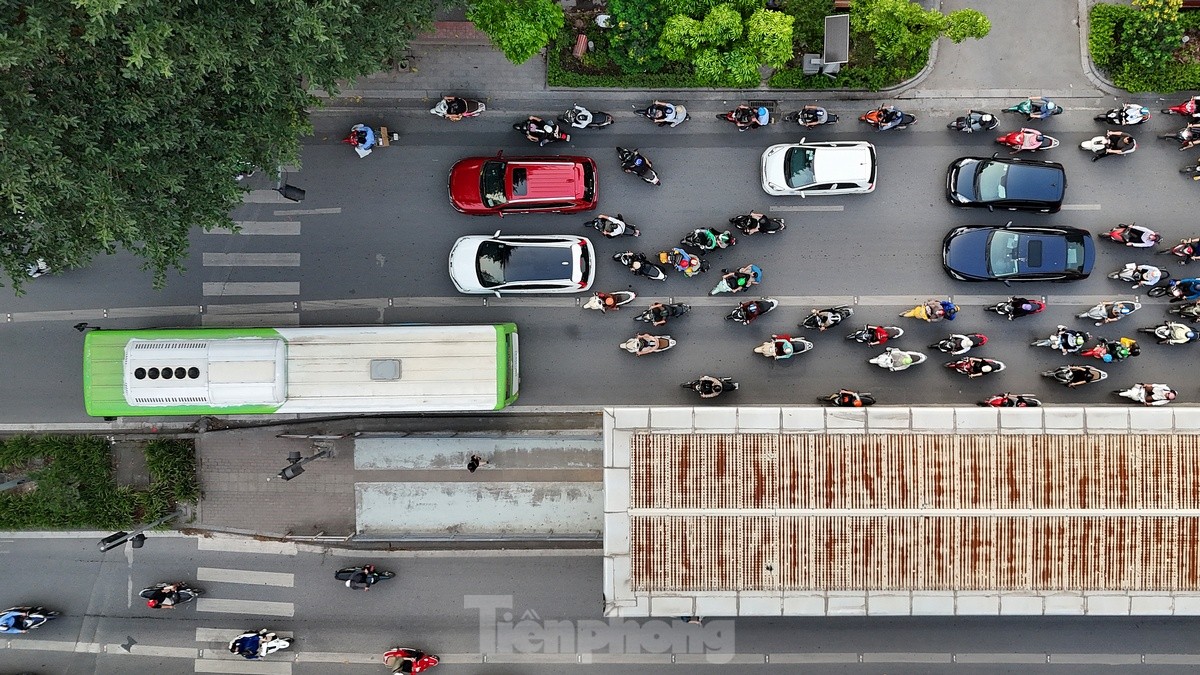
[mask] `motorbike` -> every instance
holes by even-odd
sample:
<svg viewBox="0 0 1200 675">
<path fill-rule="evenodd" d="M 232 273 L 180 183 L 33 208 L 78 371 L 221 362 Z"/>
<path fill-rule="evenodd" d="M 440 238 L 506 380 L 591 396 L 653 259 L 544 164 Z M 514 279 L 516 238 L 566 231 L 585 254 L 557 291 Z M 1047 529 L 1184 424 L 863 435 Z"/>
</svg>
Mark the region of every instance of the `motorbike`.
<svg viewBox="0 0 1200 675">
<path fill-rule="evenodd" d="M 801 354 L 812 349 L 814 345 L 809 341 L 801 337 L 792 337 L 788 335 L 777 335 L 773 334 L 770 339 L 754 349 L 754 352 L 775 360 L 783 360 L 788 359 L 797 354 Z"/>
<path fill-rule="evenodd" d="M 190 586 L 184 582 L 168 583 L 163 582 L 143 589 L 139 593 L 139 597 L 148 600 L 147 606 L 154 608 L 177 606 L 191 601 L 202 594 L 202 590 Z M 165 590 L 169 588 L 173 590 Z"/>
<path fill-rule="evenodd" d="M 1154 286 L 1147 291 L 1149 297 L 1160 297 L 1169 296 L 1169 302 L 1173 303 L 1200 299 L 1200 278 L 1187 278 L 1179 280 L 1170 280 L 1167 285 Z"/>
<path fill-rule="evenodd" d="M 667 278 L 665 272 L 660 268 L 649 261 L 644 254 L 629 251 L 613 254 L 613 260 L 617 261 L 628 268 L 634 275 L 641 276 L 653 280 L 663 281 Z"/>
<path fill-rule="evenodd" d="M 293 642 L 293 638 L 278 637 L 275 633 L 262 628 L 256 633 L 249 631 L 231 641 L 228 648 L 231 653 L 238 654 L 249 660 L 257 660 L 265 656 L 290 648 Z M 248 649 L 242 640 L 253 637 L 257 637 L 257 649 Z"/>
<path fill-rule="evenodd" d="M 598 310 L 604 313 L 610 310 L 618 311 L 620 307 L 633 301 L 637 296 L 635 292 L 631 291 L 615 291 L 611 293 L 596 292 L 583 306 L 584 309 Z"/>
<path fill-rule="evenodd" d="M 1200 117 L 1198 113 L 1198 101 L 1200 101 L 1200 96 L 1195 96 L 1180 104 L 1166 108 L 1160 110 L 1162 114 L 1171 115 L 1179 115 L 1187 117 Z"/>
<path fill-rule="evenodd" d="M 1180 151 L 1190 149 L 1200 142 L 1200 125 L 1196 124 L 1189 124 L 1182 129 L 1174 133 L 1168 134 L 1161 134 L 1157 136 L 1159 139 L 1170 140 L 1174 140 L 1180 144 Z"/>
<path fill-rule="evenodd" d="M 1027 316 L 1040 313 L 1045 310 L 1046 304 L 1042 301 L 1026 299 L 1025 303 L 1019 304 L 1027 304 L 1032 306 L 1033 310 L 1022 310 L 1018 308 L 1014 302 L 1018 298 L 1011 298 L 1008 300 L 985 308 L 985 311 L 990 311 L 1005 317 L 1010 320 L 1023 316 Z"/>
<path fill-rule="evenodd" d="M 846 336 L 846 339 L 871 346 L 875 346 L 884 344 L 889 341 L 901 337 L 904 333 L 903 329 L 893 326 L 885 326 L 865 325 L 863 328 L 851 334 Z"/>
<path fill-rule="evenodd" d="M 661 182 L 649 159 L 640 154 L 639 150 L 635 149 L 631 151 L 621 147 L 616 148 L 618 157 L 622 164 L 622 168 L 625 173 L 632 173 L 651 185 L 660 185 Z"/>
<path fill-rule="evenodd" d="M 1138 329 L 1138 332 L 1154 335 L 1159 344 L 1180 345 L 1191 343 L 1200 340 L 1200 335 L 1192 327 L 1176 322 L 1168 321 L 1158 326 Z"/>
<path fill-rule="evenodd" d="M 730 122 L 735 124 L 739 131 L 758 128 L 770 124 L 770 118 L 769 111 L 764 107 L 753 107 L 743 104 L 730 111 L 715 115 L 716 119 Z"/>
<path fill-rule="evenodd" d="M 825 108 L 817 106 L 806 106 L 805 108 L 788 113 L 783 118 L 784 122 L 795 123 L 810 128 L 817 126 L 836 123 L 839 119 L 838 115 L 828 112 Z"/>
<path fill-rule="evenodd" d="M 485 103 L 476 100 L 453 97 L 465 104 L 465 108 L 461 108 L 462 112 L 450 113 L 450 101 L 443 97 L 430 111 L 431 114 L 454 121 L 457 121 L 462 118 L 471 118 L 480 116 L 486 109 Z"/>
<path fill-rule="evenodd" d="M 703 252 L 726 248 L 736 245 L 736 239 L 728 230 L 720 232 L 712 228 L 699 228 L 691 232 L 680 241 L 681 245 L 697 248 Z"/>
<path fill-rule="evenodd" d="M 727 292 L 732 293 L 740 292 L 760 283 L 763 277 L 762 270 L 756 265 L 752 264 L 743 267 L 734 272 L 723 270 L 723 277 L 709 294 L 714 295 Z"/>
<path fill-rule="evenodd" d="M 615 218 L 611 219 L 606 217 L 599 216 L 588 221 L 584 221 L 583 226 L 595 229 L 607 238 L 615 238 L 621 236 L 628 236 L 635 237 L 640 236 L 640 230 L 625 221 L 622 214 L 618 213 Z"/>
<path fill-rule="evenodd" d="M 1181 258 L 1180 264 L 1186 264 L 1193 260 L 1200 259 L 1200 239 L 1192 238 L 1194 239 L 1185 239 L 1165 250 L 1157 252 L 1161 255 L 1174 255 Z"/>
<path fill-rule="evenodd" d="M 1041 376 L 1053 379 L 1059 383 L 1072 388 L 1093 382 L 1098 382 L 1107 378 L 1107 373 L 1092 366 L 1076 365 L 1064 365 L 1051 370 L 1042 372 Z"/>
<path fill-rule="evenodd" d="M 537 140 L 530 139 L 541 147 L 553 142 L 561 141 L 565 142 L 570 141 L 570 135 L 563 131 L 557 122 L 550 120 L 542 120 L 534 116 L 531 116 L 525 120 L 513 124 L 512 128 L 528 138 L 531 133 Z"/>
<path fill-rule="evenodd" d="M 812 309 L 809 315 L 804 318 L 799 325 L 803 328 L 816 329 L 822 331 L 835 326 L 839 324 L 853 314 L 853 308 L 845 305 L 841 305 L 822 309 Z"/>
<path fill-rule="evenodd" d="M 1041 407 L 1041 402 L 1032 395 L 1024 394 L 1012 394 L 1007 393 L 997 394 L 977 403 L 977 405 L 984 407 Z"/>
<path fill-rule="evenodd" d="M 848 390 L 841 390 L 825 396 L 819 397 L 817 402 L 827 402 L 836 407 L 864 407 L 872 405 L 876 402 L 875 396 L 868 392 L 855 392 Z"/>
<path fill-rule="evenodd" d="M 903 129 L 917 121 L 915 116 L 899 110 L 892 106 L 884 106 L 867 112 L 860 116 L 859 120 L 875 127 L 877 131 L 886 131 L 892 129 Z"/>
<path fill-rule="evenodd" d="M 1102 234 L 1103 238 L 1132 247 L 1151 247 L 1161 240 L 1161 235 L 1147 228 L 1136 226 L 1136 222 L 1128 225 L 1121 224 Z"/>
<path fill-rule="evenodd" d="M 1190 304 L 1173 306 L 1168 309 L 1168 312 L 1190 320 L 1193 322 L 1200 322 L 1200 300 Z"/>
<path fill-rule="evenodd" d="M 968 133 L 972 133 L 980 131 L 989 131 L 995 129 L 998 125 L 999 121 L 993 114 L 974 110 L 970 110 L 967 115 L 958 117 L 952 122 L 947 125 L 948 128 Z"/>
<path fill-rule="evenodd" d="M 691 118 L 684 106 L 659 101 L 655 102 L 644 108 L 634 105 L 633 107 L 638 114 L 654 122 L 661 127 L 668 124 L 672 128 L 681 124 Z"/>
<path fill-rule="evenodd" d="M 1077 315 L 1077 318 L 1087 318 L 1096 321 L 1094 325 L 1098 326 L 1116 321 L 1142 308 L 1140 302 L 1134 301 L 1120 301 L 1102 302 L 1082 313 Z"/>
<path fill-rule="evenodd" d="M 1180 168 L 1180 173 L 1192 176 L 1192 180 L 1200 180 L 1200 162 L 1196 163 L 1190 164 Z"/>
<path fill-rule="evenodd" d="M 1006 367 L 1004 363 L 996 360 L 976 357 L 964 357 L 964 358 L 944 364 L 946 368 L 950 369 L 965 375 L 971 378 L 980 377 L 984 375 L 1005 370 Z"/>
<path fill-rule="evenodd" d="M 335 572 L 335 579 L 345 582 L 346 587 L 357 590 L 366 590 L 380 581 L 394 578 L 396 573 L 389 571 L 377 570 L 374 564 L 369 564 L 361 566 L 341 568 Z M 356 579 L 355 575 L 360 575 Z"/>
<path fill-rule="evenodd" d="M 1127 389 L 1113 391 L 1118 395 L 1148 406 L 1164 406 L 1177 399 L 1177 392 L 1165 384 L 1150 384 L 1138 383 Z"/>
<path fill-rule="evenodd" d="M 1059 351 L 1064 355 L 1076 353 L 1083 349 L 1086 343 L 1092 336 L 1087 332 L 1070 329 L 1063 325 L 1058 325 L 1056 332 L 1051 334 L 1048 338 L 1034 341 L 1030 346 L 1041 347 L 1048 347 Z"/>
<path fill-rule="evenodd" d="M 606 112 L 598 111 L 593 112 L 575 103 L 572 108 L 557 116 L 560 122 L 568 124 L 574 128 L 602 128 L 610 125 L 614 122 L 614 118 Z"/>
<path fill-rule="evenodd" d="M 683 303 L 662 304 L 660 320 L 661 319 L 660 325 L 664 325 L 671 318 L 681 317 L 691 310 L 691 306 Z M 635 317 L 634 320 L 653 324 L 655 323 L 655 307 L 648 308 Z"/>
<path fill-rule="evenodd" d="M 668 335 L 662 336 L 658 336 L 647 334 L 639 334 L 621 343 L 620 347 L 632 354 L 639 356 L 667 351 L 676 345 L 676 340 Z"/>
<path fill-rule="evenodd" d="M 1118 108 L 1110 109 L 1105 113 L 1094 117 L 1095 121 L 1121 126 L 1130 126 L 1142 124 L 1151 118 L 1150 110 L 1142 105 L 1127 103 Z"/>
<path fill-rule="evenodd" d="M 772 218 L 764 216 L 755 217 L 755 214 L 745 214 L 730 218 L 729 222 L 747 236 L 760 232 L 772 234 L 786 229 L 785 221 L 780 218 Z"/>
<path fill-rule="evenodd" d="M 1108 274 L 1108 278 L 1128 282 L 1133 282 L 1132 288 L 1136 289 L 1143 286 L 1152 287 L 1169 278 L 1169 271 L 1151 265 L 1140 265 L 1131 262 L 1125 264 L 1123 268 Z"/>
<path fill-rule="evenodd" d="M 759 317 L 766 314 L 778 307 L 778 301 L 772 298 L 760 298 L 760 299 L 741 303 L 728 314 L 724 319 L 738 322 L 744 325 L 748 325 Z"/>
<path fill-rule="evenodd" d="M 657 253 L 658 261 L 665 265 L 671 265 L 675 270 L 683 273 L 689 278 L 709 270 L 709 264 L 698 256 L 689 253 L 681 248 L 676 247 L 668 251 L 661 251 Z"/>
<path fill-rule="evenodd" d="M 918 365 L 926 361 L 928 357 L 924 354 L 919 352 L 899 350 L 888 346 L 883 353 L 869 360 L 868 362 L 893 372 L 905 370 L 911 366 Z"/>
<path fill-rule="evenodd" d="M 1038 119 L 1045 119 L 1053 115 L 1059 115 L 1065 110 L 1048 99 L 1036 102 L 1029 98 L 1026 99 L 1014 105 L 1004 109 L 1004 112 L 1013 112 L 1025 115 L 1027 120 Z"/>
<path fill-rule="evenodd" d="M 974 348 L 983 346 L 987 343 L 988 339 L 984 334 L 951 334 L 950 336 L 936 343 L 931 344 L 930 348 L 938 349 L 939 351 L 953 355 L 959 355 L 967 353 Z"/>
<path fill-rule="evenodd" d="M 43 606 L 19 606 L 9 608 L 0 613 L 0 634 L 17 634 L 27 632 L 43 625 L 50 620 L 59 616 L 59 612 L 46 610 Z"/>
<path fill-rule="evenodd" d="M 393 669 L 393 673 L 409 673 L 416 674 L 438 665 L 440 661 L 438 656 L 425 653 L 417 649 L 400 647 L 396 647 L 384 653 L 383 658 L 384 665 Z"/>
<path fill-rule="evenodd" d="M 1099 359 L 1107 363 L 1118 362 L 1130 357 L 1140 355 L 1141 351 L 1136 341 L 1126 338 L 1114 341 L 1100 337 L 1099 343 L 1091 348 L 1081 351 L 1080 356 Z"/>
<path fill-rule="evenodd" d="M 1053 149 L 1059 145 L 1059 141 L 1052 137 L 1042 134 L 1039 130 L 1028 128 L 1021 129 L 995 138 L 997 143 L 1008 146 L 1013 151 L 1009 154 L 1016 154 L 1021 151 L 1033 151 Z"/>
<path fill-rule="evenodd" d="M 1093 154 L 1093 159 L 1097 159 L 1108 156 L 1109 154 L 1124 155 L 1133 153 L 1137 148 L 1136 140 L 1126 134 L 1120 137 L 1110 137 L 1106 135 L 1096 136 L 1080 143 L 1080 148 L 1084 150 L 1089 151 Z M 1111 153 L 1105 152 L 1116 143 L 1120 143 L 1124 145 L 1123 149 L 1116 153 Z M 1119 139 L 1111 142 L 1110 138 Z"/>
<path fill-rule="evenodd" d="M 726 391 L 733 391 L 739 389 L 739 384 L 730 377 L 718 377 L 705 375 L 695 380 L 679 385 L 684 388 L 690 389 L 698 394 L 703 398 L 714 398 L 720 395 Z"/>
<path fill-rule="evenodd" d="M 913 318 L 919 319 L 930 323 L 937 322 L 947 319 L 953 320 L 959 310 L 957 306 L 949 300 L 942 301 L 935 299 L 931 299 L 899 315 L 900 317 Z"/>
<path fill-rule="evenodd" d="M 376 147 L 386 147 L 392 142 L 399 142 L 399 134 L 395 132 L 389 132 L 385 126 L 377 129 L 367 125 L 359 123 L 352 126 L 348 135 L 342 142 L 352 145 L 360 158 L 364 158 L 372 152 Z"/>
</svg>

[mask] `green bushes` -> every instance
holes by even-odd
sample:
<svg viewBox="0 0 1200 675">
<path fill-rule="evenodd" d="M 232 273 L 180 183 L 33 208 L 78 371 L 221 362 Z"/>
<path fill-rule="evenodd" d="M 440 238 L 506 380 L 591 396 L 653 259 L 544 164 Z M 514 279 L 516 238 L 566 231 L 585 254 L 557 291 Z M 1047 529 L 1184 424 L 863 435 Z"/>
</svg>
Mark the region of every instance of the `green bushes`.
<svg viewBox="0 0 1200 675">
<path fill-rule="evenodd" d="M 120 529 L 170 513 L 181 502 L 195 502 L 199 496 L 193 447 L 190 442 L 164 439 L 150 442 L 145 447 L 147 466 L 151 478 L 150 489 L 141 491 L 118 485 L 114 481 L 109 440 L 101 437 L 73 436 L 14 437 L 0 444 L 0 469 L 9 474 L 29 476 L 33 483 L 0 494 L 0 529 Z"/>
<path fill-rule="evenodd" d="M 1171 6 L 1157 7 L 1157 3 L 1137 3 L 1137 6 L 1098 4 L 1093 6 L 1089 14 L 1090 25 L 1088 39 L 1089 52 L 1094 64 L 1106 74 L 1115 85 L 1132 92 L 1169 92 L 1200 88 L 1200 61 L 1194 47 L 1190 50 L 1177 36 L 1200 33 L 1200 12 L 1173 13 Z"/>
</svg>

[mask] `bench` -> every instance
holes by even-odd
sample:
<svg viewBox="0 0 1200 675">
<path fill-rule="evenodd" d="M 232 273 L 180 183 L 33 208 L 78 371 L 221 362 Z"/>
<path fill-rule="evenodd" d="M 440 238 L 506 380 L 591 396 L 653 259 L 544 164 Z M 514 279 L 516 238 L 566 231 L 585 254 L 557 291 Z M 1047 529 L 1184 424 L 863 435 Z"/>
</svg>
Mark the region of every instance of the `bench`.
<svg viewBox="0 0 1200 675">
<path fill-rule="evenodd" d="M 833 5 L 833 10 L 846 10 L 850 9 L 851 5 L 851 0 L 834 0 Z"/>
<path fill-rule="evenodd" d="M 384 126 L 381 126 L 379 131 L 378 144 L 382 147 L 388 147 L 390 144 L 390 138 L 388 128 Z"/>
<path fill-rule="evenodd" d="M 584 34 L 578 34 L 576 40 L 573 50 L 573 57 L 581 61 L 588 49 L 588 37 Z"/>
</svg>

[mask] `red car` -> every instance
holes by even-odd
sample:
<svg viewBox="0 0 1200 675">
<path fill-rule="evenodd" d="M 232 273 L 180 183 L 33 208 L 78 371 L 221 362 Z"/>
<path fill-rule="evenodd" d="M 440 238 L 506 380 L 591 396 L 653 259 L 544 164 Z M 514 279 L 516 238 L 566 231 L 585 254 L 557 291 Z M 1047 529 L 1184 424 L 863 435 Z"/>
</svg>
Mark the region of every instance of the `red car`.
<svg viewBox="0 0 1200 675">
<path fill-rule="evenodd" d="M 449 195 L 452 206 L 460 212 L 473 215 L 538 212 L 570 213 L 594 209 L 597 201 L 597 171 L 595 163 L 591 158 L 580 156 L 524 157 L 505 158 L 500 153 L 493 157 L 470 157 L 460 160 L 452 167 L 449 178 Z"/>
</svg>

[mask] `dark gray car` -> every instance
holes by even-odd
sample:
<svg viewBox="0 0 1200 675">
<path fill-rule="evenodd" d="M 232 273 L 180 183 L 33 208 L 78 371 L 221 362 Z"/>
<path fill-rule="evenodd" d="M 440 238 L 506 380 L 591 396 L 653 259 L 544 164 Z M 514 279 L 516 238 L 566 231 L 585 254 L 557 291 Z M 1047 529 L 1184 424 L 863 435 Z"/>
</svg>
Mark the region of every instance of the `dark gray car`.
<svg viewBox="0 0 1200 675">
<path fill-rule="evenodd" d="M 1062 164 L 1050 161 L 1003 158 L 994 155 L 990 158 L 964 157 L 951 162 L 947 174 L 947 199 L 955 206 L 995 208 L 1055 213 L 1061 209 L 1067 182 Z"/>
</svg>

